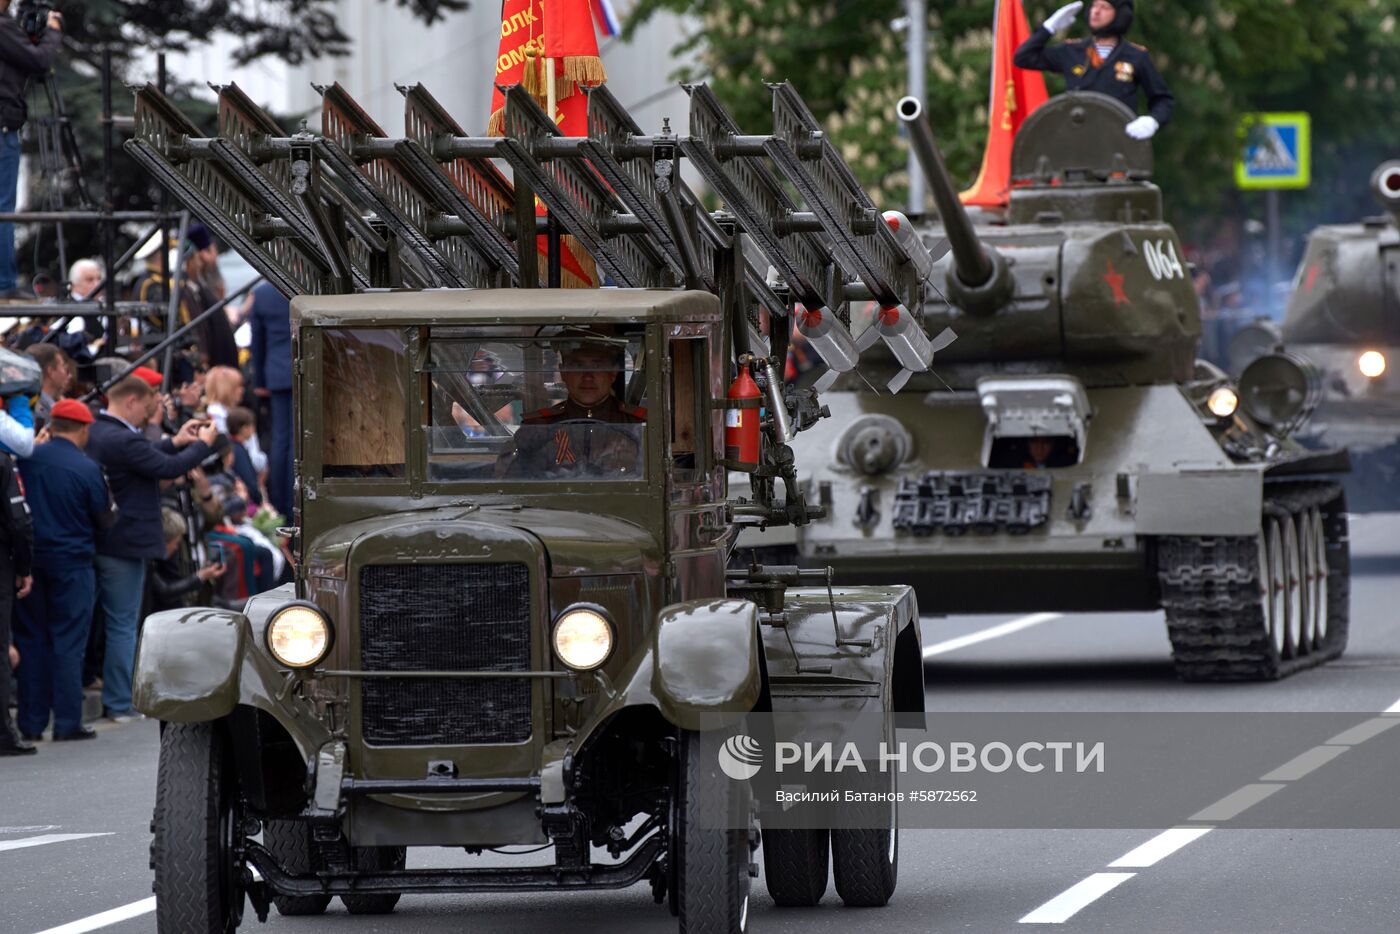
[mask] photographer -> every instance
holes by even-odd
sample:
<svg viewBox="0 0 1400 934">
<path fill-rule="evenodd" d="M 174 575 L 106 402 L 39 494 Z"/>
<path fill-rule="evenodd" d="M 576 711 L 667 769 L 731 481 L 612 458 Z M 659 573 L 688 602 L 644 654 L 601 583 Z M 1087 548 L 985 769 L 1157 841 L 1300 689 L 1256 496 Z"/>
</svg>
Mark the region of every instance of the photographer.
<svg viewBox="0 0 1400 934">
<path fill-rule="evenodd" d="M 10 14 L 11 0 L 0 0 L 0 213 L 14 212 L 16 207 L 20 157 L 20 130 L 27 118 L 26 91 L 30 78 L 44 73 L 51 67 L 61 44 L 62 15 L 50 10 L 41 26 L 36 17 L 26 16 L 24 25 Z M 15 253 L 13 223 L 0 223 L 0 299 L 18 297 L 17 268 Z M 39 5 L 21 3 L 22 7 Z"/>
</svg>

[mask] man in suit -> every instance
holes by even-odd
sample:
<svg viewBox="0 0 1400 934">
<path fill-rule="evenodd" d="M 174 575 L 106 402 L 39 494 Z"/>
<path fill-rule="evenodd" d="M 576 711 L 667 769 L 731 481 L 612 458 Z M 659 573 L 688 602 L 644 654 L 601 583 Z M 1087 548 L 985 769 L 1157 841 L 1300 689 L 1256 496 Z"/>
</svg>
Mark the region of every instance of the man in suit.
<svg viewBox="0 0 1400 934">
<path fill-rule="evenodd" d="M 210 422 L 191 419 L 172 438 L 153 444 L 142 431 L 157 410 L 160 400 L 154 389 L 138 376 L 129 376 L 107 390 L 108 404 L 91 427 L 87 451 L 105 470 L 119 513 L 118 521 L 99 538 L 96 559 L 98 602 L 105 616 L 106 650 L 103 666 L 103 703 L 106 716 L 121 723 L 132 718 L 131 683 L 147 560 L 162 558 L 165 552 L 160 499 L 160 482 L 183 476 L 213 453 L 221 452 L 229 443 Z"/>
<path fill-rule="evenodd" d="M 268 493 L 272 506 L 290 522 L 293 517 L 293 477 L 294 469 L 292 423 L 292 348 L 289 301 L 270 283 L 262 283 L 252 290 L 244 312 L 245 320 L 251 320 L 252 340 L 251 349 L 255 395 L 269 397 L 271 404 L 271 441 L 269 455 Z"/>
</svg>

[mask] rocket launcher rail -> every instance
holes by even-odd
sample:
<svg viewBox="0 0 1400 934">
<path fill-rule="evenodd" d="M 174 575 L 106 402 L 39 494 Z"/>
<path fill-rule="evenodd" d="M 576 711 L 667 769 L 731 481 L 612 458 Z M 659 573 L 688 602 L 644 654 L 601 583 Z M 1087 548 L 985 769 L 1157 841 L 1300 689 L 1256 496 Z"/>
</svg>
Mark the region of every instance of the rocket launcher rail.
<svg viewBox="0 0 1400 934">
<path fill-rule="evenodd" d="M 765 136 L 744 136 L 707 85 L 690 86 L 689 132 L 646 135 L 606 87 L 588 90 L 588 137 L 566 137 L 523 88 L 506 88 L 503 137 L 470 137 L 421 85 L 398 88 L 405 97 L 405 135 L 391 138 L 339 85 L 319 88 L 323 99 L 321 134 L 287 133 L 233 84 L 219 89 L 219 137 L 206 138 L 152 86 L 136 92 L 136 135 L 127 148 L 178 198 L 285 294 L 330 294 L 388 288 L 535 286 L 543 270 L 521 270 L 545 222 L 531 208 L 537 196 L 555 228 L 572 236 L 614 286 L 654 288 L 691 287 L 713 292 L 757 334 L 762 310 L 776 320 L 819 311 L 822 333 L 815 340 L 847 351 L 828 358 L 837 369 L 857 366 L 857 345 L 849 330 L 851 302 L 870 300 L 901 311 L 901 332 L 922 353 L 927 336 L 906 333 L 921 318 L 927 274 L 889 227 L 790 84 L 773 85 L 774 132 Z M 680 176 L 680 159 L 689 158 L 723 200 L 723 210 L 710 212 Z"/>
</svg>

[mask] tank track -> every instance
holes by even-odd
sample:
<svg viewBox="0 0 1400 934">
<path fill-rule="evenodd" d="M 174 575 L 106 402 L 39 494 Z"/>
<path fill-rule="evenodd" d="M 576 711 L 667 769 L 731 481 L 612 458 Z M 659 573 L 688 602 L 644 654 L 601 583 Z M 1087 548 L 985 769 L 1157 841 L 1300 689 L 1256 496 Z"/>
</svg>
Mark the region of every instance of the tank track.
<svg viewBox="0 0 1400 934">
<path fill-rule="evenodd" d="M 1349 550 L 1344 496 L 1341 483 L 1317 481 L 1266 484 L 1264 503 L 1264 518 L 1295 521 L 1314 507 L 1320 509 L 1325 538 L 1327 570 L 1327 631 L 1323 640 L 1300 651 L 1291 645 L 1281 653 L 1268 628 L 1268 606 L 1260 581 L 1262 571 L 1259 552 L 1261 537 L 1165 537 L 1158 540 L 1158 575 L 1177 676 L 1185 681 L 1251 681 L 1279 679 L 1340 656 L 1346 647 L 1349 610 Z"/>
</svg>

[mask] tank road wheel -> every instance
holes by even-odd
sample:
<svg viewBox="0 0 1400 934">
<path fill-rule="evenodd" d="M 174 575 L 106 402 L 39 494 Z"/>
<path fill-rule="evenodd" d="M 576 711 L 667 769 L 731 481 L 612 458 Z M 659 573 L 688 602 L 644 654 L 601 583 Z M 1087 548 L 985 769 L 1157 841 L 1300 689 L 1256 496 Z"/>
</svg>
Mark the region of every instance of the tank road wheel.
<svg viewBox="0 0 1400 934">
<path fill-rule="evenodd" d="M 234 846 L 242 830 L 232 765 L 212 723 L 166 723 L 161 733 L 152 855 L 155 882 L 157 931 L 161 934 L 229 934 L 241 923 L 244 892 L 241 885 L 242 867 Z"/>
<path fill-rule="evenodd" d="M 1341 655 L 1347 641 L 1349 564 L 1345 504 L 1339 483 L 1301 482 L 1267 486 L 1262 533 L 1255 538 L 1162 538 L 1158 545 L 1158 573 L 1178 677 L 1190 681 L 1273 680 Z"/>
<path fill-rule="evenodd" d="M 766 887 L 775 904 L 784 907 L 808 907 L 817 905 L 826 892 L 829 872 L 830 832 L 825 829 L 779 829 L 765 831 L 761 834 Z"/>
<path fill-rule="evenodd" d="M 750 887 L 750 839 L 748 829 L 726 829 L 747 826 L 750 819 L 750 793 L 748 783 L 732 780 L 720 772 L 715 751 L 700 741 L 698 734 L 683 730 L 679 737 L 675 821 L 673 832 L 674 880 L 680 934 L 742 934 L 747 928 Z"/>
<path fill-rule="evenodd" d="M 892 801 L 883 814 L 887 815 L 887 825 L 879 828 L 833 829 L 831 835 L 833 866 L 836 890 L 847 907 L 881 907 L 887 904 L 896 889 L 898 864 L 898 830 L 897 805 Z"/>
<path fill-rule="evenodd" d="M 264 823 L 263 841 L 266 848 L 285 870 L 295 875 L 308 875 L 317 868 L 316 852 L 310 825 L 302 821 L 288 820 L 269 820 Z M 272 894 L 272 902 L 282 916 L 316 915 L 324 912 L 331 900 L 331 895 L 292 896 Z"/>
<path fill-rule="evenodd" d="M 356 847 L 352 849 L 354 867 L 357 871 L 374 873 L 404 869 L 406 862 L 406 847 L 381 846 L 377 847 Z M 391 912 L 400 900 L 400 893 L 388 894 L 344 895 L 339 897 L 350 914 L 386 914 Z"/>
</svg>

